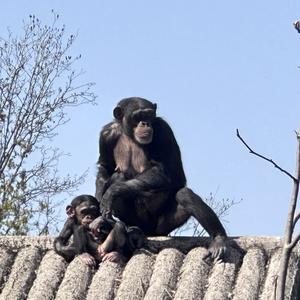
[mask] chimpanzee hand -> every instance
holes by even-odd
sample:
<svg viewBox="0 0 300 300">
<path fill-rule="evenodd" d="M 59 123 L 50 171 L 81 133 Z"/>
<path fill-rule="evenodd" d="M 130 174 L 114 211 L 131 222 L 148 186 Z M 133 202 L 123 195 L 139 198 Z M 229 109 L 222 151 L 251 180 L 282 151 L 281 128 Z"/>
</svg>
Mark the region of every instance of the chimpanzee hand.
<svg viewBox="0 0 300 300">
<path fill-rule="evenodd" d="M 207 262 L 211 261 L 218 262 L 220 261 L 221 263 L 224 259 L 227 251 L 226 241 L 226 237 L 224 236 L 216 236 L 211 243 L 208 249 L 208 253 L 203 257 L 203 260 Z"/>
<path fill-rule="evenodd" d="M 108 219 L 101 215 L 95 219 L 89 224 L 89 228 L 95 237 L 99 237 L 99 235 L 101 232 L 106 233 L 108 234 L 107 230 L 108 230 L 106 225 L 108 225 Z M 109 229 L 111 229 L 110 227 Z"/>
<path fill-rule="evenodd" d="M 82 261 L 87 265 L 91 267 L 95 267 L 96 266 L 96 262 L 95 258 L 91 255 L 89 253 L 85 252 L 86 253 L 83 253 L 80 255 L 79 256 Z"/>
<path fill-rule="evenodd" d="M 119 253 L 115 251 L 111 251 L 113 252 L 110 252 L 104 255 L 102 259 L 102 262 L 107 261 L 113 262 L 117 263 L 123 261 L 124 259 L 124 257 Z"/>
</svg>

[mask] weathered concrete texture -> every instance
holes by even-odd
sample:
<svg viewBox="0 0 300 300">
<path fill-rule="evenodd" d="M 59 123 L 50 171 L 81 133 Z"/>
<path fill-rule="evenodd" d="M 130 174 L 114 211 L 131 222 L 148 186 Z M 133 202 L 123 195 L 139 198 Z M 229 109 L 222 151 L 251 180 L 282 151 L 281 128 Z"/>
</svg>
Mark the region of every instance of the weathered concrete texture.
<svg viewBox="0 0 300 300">
<path fill-rule="evenodd" d="M 66 267 L 66 262 L 62 257 L 58 255 L 52 250 L 47 253 L 42 260 L 39 269 L 38 267 L 37 277 L 33 284 L 33 285 L 29 292 L 28 299 L 32 300 L 39 299 L 47 300 L 54 299 L 55 295 L 63 277 L 65 273 Z"/>
<path fill-rule="evenodd" d="M 83 262 L 79 256 L 74 259 L 69 265 L 67 269 L 63 280 L 59 288 L 55 299 L 60 300 L 78 300 L 85 299 L 87 289 L 91 281 L 92 275 L 92 269 Z"/>
<path fill-rule="evenodd" d="M 155 260 L 155 255 L 149 252 L 141 250 L 139 251 L 130 259 L 125 268 L 120 286 L 117 293 L 116 300 L 122 300 L 126 299 L 135 300 L 143 299 L 149 286 Z"/>
<path fill-rule="evenodd" d="M 36 276 L 35 272 L 41 259 L 41 252 L 39 248 L 35 247 L 26 247 L 19 252 L 13 265 L 12 270 L 3 290 L 0 296 L 0 300 L 19 300 L 27 298 L 27 294 Z"/>
<path fill-rule="evenodd" d="M 98 270 L 94 276 L 91 284 L 89 288 L 87 296 L 87 300 L 107 300 L 114 299 L 116 292 L 121 280 L 120 278 L 124 268 L 124 264 L 118 264 L 107 261 L 101 264 Z"/>
<path fill-rule="evenodd" d="M 11 270 L 11 268 L 13 261 L 15 257 L 15 253 L 8 251 L 5 249 L 0 249 L 0 291 L 1 293 L 4 284 L 7 280 L 7 277 Z"/>
<path fill-rule="evenodd" d="M 230 238 L 228 242 L 230 254 L 225 263 L 209 264 L 203 260 L 210 238 L 189 238 L 185 237 L 173 238 L 169 237 L 149 238 L 149 242 L 147 247 L 136 252 L 127 263 L 119 264 L 104 262 L 96 270 L 85 265 L 79 257 L 68 264 L 53 251 L 53 237 L 0 237 L 0 300 L 21 300 L 25 299 L 36 300 L 52 299 L 67 300 L 99 300 L 137 300 L 141 299 L 150 300 L 167 300 L 171 299 L 180 300 L 273 300 L 282 248 L 280 239 L 267 237 L 258 238 L 252 237 Z M 300 245 L 292 252 L 287 279 L 286 300 L 297 300 L 300 296 Z"/>
<path fill-rule="evenodd" d="M 280 264 L 281 253 L 282 249 L 278 249 L 272 256 L 267 267 L 267 274 L 263 292 L 260 299 L 265 300 L 274 299 L 277 282 L 278 276 L 278 272 Z M 295 295 L 293 295 L 292 291 L 295 283 L 299 287 L 295 290 L 300 290 L 300 282 L 295 282 L 296 274 L 299 270 L 299 255 L 294 253 L 290 256 L 289 266 L 286 283 L 285 300 L 297 299 Z"/>
<path fill-rule="evenodd" d="M 206 263 L 202 259 L 206 253 L 206 249 L 201 247 L 197 247 L 189 252 L 186 256 L 182 267 L 180 271 L 178 280 L 177 284 L 177 288 L 174 299 L 177 300 L 192 300 L 203 299 L 207 286 L 208 276 L 211 266 Z"/>
<path fill-rule="evenodd" d="M 0 244 L 1 248 L 12 249 L 15 251 L 22 248 L 27 247 L 36 247 L 45 250 L 53 249 L 53 240 L 54 238 L 50 236 L 33 236 L 35 237 L 27 236 L 0 236 Z"/>
<path fill-rule="evenodd" d="M 225 263 L 217 263 L 214 265 L 208 281 L 208 287 L 203 300 L 226 300 L 232 298 L 232 290 L 235 277 L 241 261 L 241 253 L 234 249 L 230 249 L 229 253 L 229 257 Z"/>
<path fill-rule="evenodd" d="M 253 300 L 257 299 L 260 292 L 265 273 L 266 256 L 264 251 L 259 248 L 253 248 L 249 249 L 245 256 L 244 256 L 242 265 L 238 274 L 238 276 L 233 294 L 234 295 L 233 300 Z"/>
<path fill-rule="evenodd" d="M 164 249 L 157 255 L 152 276 L 150 281 L 150 285 L 144 298 L 145 300 L 162 299 L 172 299 L 175 292 L 175 290 L 178 274 L 183 261 L 184 256 L 181 252 L 176 249 Z"/>
</svg>

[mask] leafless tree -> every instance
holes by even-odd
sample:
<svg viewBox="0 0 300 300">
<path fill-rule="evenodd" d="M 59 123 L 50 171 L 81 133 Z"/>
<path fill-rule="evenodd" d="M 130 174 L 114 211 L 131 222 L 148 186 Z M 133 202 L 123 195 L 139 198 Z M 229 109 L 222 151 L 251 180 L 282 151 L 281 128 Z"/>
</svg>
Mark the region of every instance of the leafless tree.
<svg viewBox="0 0 300 300">
<path fill-rule="evenodd" d="M 83 73 L 74 71 L 74 64 L 81 56 L 72 57 L 69 53 L 76 37 L 75 35 L 66 36 L 65 26 L 57 26 L 59 16 L 53 12 L 53 21 L 51 25 L 45 25 L 32 14 L 28 20 L 24 21 L 21 35 L 16 36 L 9 31 L 7 38 L 0 38 L 0 234 L 26 234 L 31 232 L 47 234 L 55 219 L 55 205 L 54 196 L 63 192 L 70 192 L 76 189 L 82 181 L 84 176 L 60 176 L 58 169 L 58 162 L 64 153 L 50 144 L 57 133 L 57 129 L 68 121 L 66 110 L 69 107 L 95 102 L 95 97 L 91 89 L 92 83 L 80 84 L 77 78 Z"/>
<path fill-rule="evenodd" d="M 283 242 L 283 247 L 279 270 L 277 280 L 275 295 L 276 300 L 284 300 L 285 296 L 285 290 L 288 267 L 289 260 L 293 249 L 300 240 L 300 233 L 295 235 L 294 232 L 296 224 L 300 217 L 300 211 L 295 215 L 297 205 L 298 193 L 299 189 L 300 169 L 300 129 L 296 132 L 297 142 L 296 165 L 295 175 L 294 176 L 284 169 L 280 167 L 277 163 L 270 159 L 252 150 L 239 133 L 237 129 L 237 136 L 247 148 L 251 154 L 255 155 L 269 162 L 282 172 L 291 178 L 293 182 L 293 186 L 289 209 Z"/>
</svg>

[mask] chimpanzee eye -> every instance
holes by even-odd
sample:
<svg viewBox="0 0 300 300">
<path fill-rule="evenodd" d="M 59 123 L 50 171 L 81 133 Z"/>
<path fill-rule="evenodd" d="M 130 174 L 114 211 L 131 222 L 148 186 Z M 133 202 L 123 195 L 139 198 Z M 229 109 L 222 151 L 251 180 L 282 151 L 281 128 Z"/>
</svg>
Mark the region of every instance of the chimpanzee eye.
<svg viewBox="0 0 300 300">
<path fill-rule="evenodd" d="M 87 215 L 88 214 L 88 210 L 89 209 L 85 208 L 81 210 L 80 213 L 82 215 Z"/>
<path fill-rule="evenodd" d="M 94 208 L 82 208 L 84 209 L 80 210 L 80 214 L 86 216 L 86 215 L 97 216 L 98 212 L 98 210 L 93 207 Z"/>
</svg>

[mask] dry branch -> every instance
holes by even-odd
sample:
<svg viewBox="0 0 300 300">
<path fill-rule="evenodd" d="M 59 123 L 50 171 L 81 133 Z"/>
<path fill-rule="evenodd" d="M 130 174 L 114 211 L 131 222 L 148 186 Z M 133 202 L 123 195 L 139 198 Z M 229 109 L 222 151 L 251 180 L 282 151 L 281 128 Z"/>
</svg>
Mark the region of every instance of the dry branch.
<svg viewBox="0 0 300 300">
<path fill-rule="evenodd" d="M 300 239 L 300 232 L 293 239 L 293 235 L 296 224 L 300 217 L 300 212 L 295 217 L 295 212 L 297 204 L 298 194 L 299 190 L 300 168 L 300 129 L 296 134 L 297 138 L 297 142 L 296 165 L 295 176 L 293 176 L 288 172 L 282 168 L 276 163 L 272 160 L 252 150 L 241 136 L 237 129 L 237 136 L 247 148 L 251 153 L 269 162 L 282 172 L 288 176 L 293 179 L 293 188 L 291 197 L 289 210 L 287 220 L 283 242 L 283 247 L 281 259 L 277 281 L 275 287 L 276 290 L 275 293 L 276 300 L 284 300 L 285 294 L 285 289 L 286 281 L 288 266 L 289 261 L 291 252 L 296 245 Z"/>
</svg>

